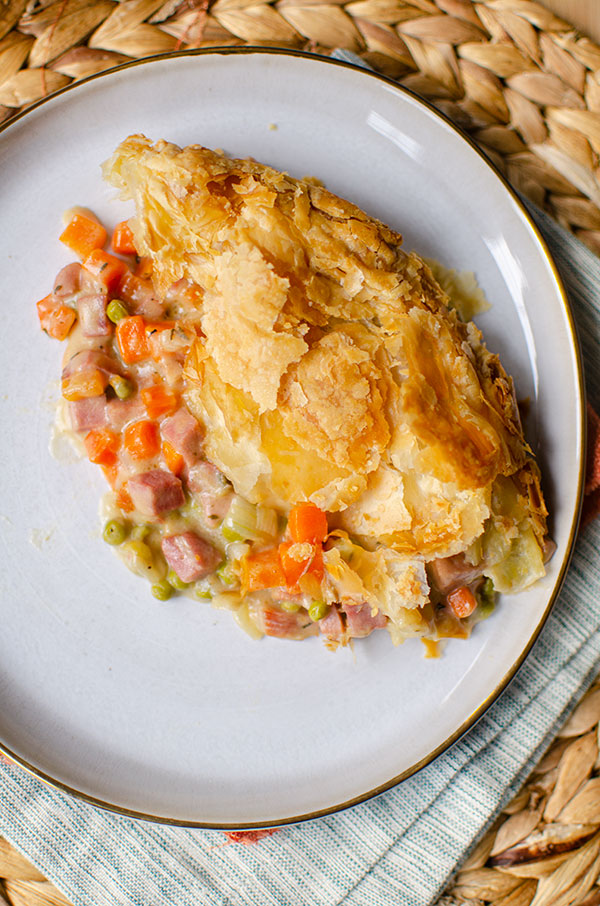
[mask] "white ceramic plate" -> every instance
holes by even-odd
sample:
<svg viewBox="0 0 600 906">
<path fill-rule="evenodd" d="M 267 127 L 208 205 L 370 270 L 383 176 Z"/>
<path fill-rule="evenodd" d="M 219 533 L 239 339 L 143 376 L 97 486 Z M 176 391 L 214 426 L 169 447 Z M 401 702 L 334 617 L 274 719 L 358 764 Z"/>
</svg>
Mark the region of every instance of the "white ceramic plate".
<svg viewBox="0 0 600 906">
<path fill-rule="evenodd" d="M 582 414 L 581 381 L 572 324 L 550 259 L 518 202 L 476 150 L 431 109 L 382 78 L 321 59 L 266 52 L 183 55 L 134 65 L 91 79 L 48 100 L 0 133 L 2 312 L 5 335 L 1 353 L 0 444 L 2 483 L 0 511 L 2 631 L 0 635 L 0 739 L 6 752 L 53 783 L 108 807 L 165 821 L 224 827 L 280 823 L 333 810 L 387 788 L 433 758 L 468 728 L 506 684 L 534 640 L 554 598 L 572 546 L 581 478 Z M 56 271 L 71 258 L 58 241 L 63 210 L 77 203 L 91 207 L 109 225 L 132 213 L 101 180 L 100 165 L 124 137 L 136 131 L 182 143 L 197 142 L 261 160 L 299 176 L 316 175 L 331 189 L 403 232 L 406 246 L 460 269 L 474 270 L 494 308 L 478 319 L 489 344 L 516 379 L 519 396 L 532 400 L 528 437 L 540 455 L 558 549 L 545 580 L 516 599 L 505 599 L 468 642 L 451 641 L 440 660 L 426 660 L 418 640 L 395 649 L 384 632 L 332 654 L 319 642 L 251 641 L 226 614 L 184 599 L 166 604 L 151 598 L 147 584 L 128 573 L 100 538 L 97 510 L 104 480 L 88 462 L 57 462 L 48 451 L 62 348 L 39 331 L 34 303 L 49 291 Z"/>
</svg>

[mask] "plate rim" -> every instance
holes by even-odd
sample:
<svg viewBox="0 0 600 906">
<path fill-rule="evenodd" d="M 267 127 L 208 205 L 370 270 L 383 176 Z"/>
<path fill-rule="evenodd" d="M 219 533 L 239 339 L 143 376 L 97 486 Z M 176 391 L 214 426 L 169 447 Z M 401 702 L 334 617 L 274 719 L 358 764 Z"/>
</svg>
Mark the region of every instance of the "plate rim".
<svg viewBox="0 0 600 906">
<path fill-rule="evenodd" d="M 546 242 L 524 202 L 496 165 L 479 147 L 471 136 L 429 101 L 390 77 L 350 61 L 297 49 L 248 45 L 243 47 L 219 46 L 207 48 L 192 48 L 153 55 L 129 61 L 74 81 L 41 98 L 0 125 L 0 138 L 17 123 L 48 102 L 81 86 L 114 73 L 156 62 L 189 57 L 262 55 L 290 57 L 319 62 L 343 68 L 374 78 L 420 105 L 449 128 L 472 149 L 498 180 L 519 210 L 546 260 L 559 293 L 566 318 L 574 356 L 580 406 L 579 427 L 580 447 L 578 451 L 579 467 L 576 496 L 565 555 L 547 604 L 525 647 L 493 689 L 473 712 L 465 718 L 454 732 L 425 756 L 387 781 L 346 801 L 295 816 L 252 822 L 212 822 L 166 817 L 129 808 L 92 795 L 52 776 L 12 751 L 0 739 L 0 753 L 46 785 L 85 803 L 124 817 L 175 827 L 232 831 L 268 829 L 301 823 L 340 812 L 370 800 L 392 789 L 421 770 L 450 748 L 476 724 L 505 690 L 528 656 L 539 636 L 558 598 L 573 556 L 581 515 L 583 500 L 587 432 L 586 395 L 582 352 L 574 316 L 561 276 Z"/>
</svg>

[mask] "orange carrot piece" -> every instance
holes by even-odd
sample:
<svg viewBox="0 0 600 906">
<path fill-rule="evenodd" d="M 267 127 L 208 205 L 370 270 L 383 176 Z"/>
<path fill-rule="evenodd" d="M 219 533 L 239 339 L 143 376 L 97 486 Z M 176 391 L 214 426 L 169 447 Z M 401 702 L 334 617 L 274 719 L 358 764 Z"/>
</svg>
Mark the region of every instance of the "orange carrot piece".
<svg viewBox="0 0 600 906">
<path fill-rule="evenodd" d="M 118 475 L 118 462 L 115 462 L 109 465 L 101 465 L 100 467 L 105 476 L 106 479 L 112 489 L 114 490 L 117 481 Z"/>
<path fill-rule="evenodd" d="M 323 578 L 324 570 L 321 544 L 311 545 L 311 553 L 307 556 L 298 558 L 297 542 L 284 542 L 279 545 L 279 553 L 281 565 L 285 578 L 288 590 L 299 591 L 298 582 L 301 577 L 309 573 L 319 581 Z"/>
<path fill-rule="evenodd" d="M 466 586 L 462 586 L 448 594 L 446 600 L 451 610 L 457 618 L 462 619 L 471 615 L 477 606 L 477 601 L 473 592 Z"/>
<path fill-rule="evenodd" d="M 129 493 L 123 485 L 116 493 L 116 504 L 122 511 L 128 513 L 132 512 L 135 508 Z"/>
<path fill-rule="evenodd" d="M 153 273 L 153 266 L 151 258 L 143 256 L 138 259 L 138 261 L 133 272 L 135 276 L 145 280 L 150 280 Z"/>
<path fill-rule="evenodd" d="M 174 447 L 167 441 L 164 441 L 162 445 L 162 450 L 165 462 L 170 471 L 174 473 L 177 477 L 183 470 L 185 462 L 182 455 L 176 451 Z"/>
<path fill-rule="evenodd" d="M 157 424 L 152 421 L 142 419 L 129 424 L 125 429 L 123 435 L 123 442 L 126 450 L 133 459 L 140 460 L 151 458 L 159 453 L 161 448 L 159 432 Z"/>
<path fill-rule="evenodd" d="M 144 388 L 140 392 L 141 398 L 149 418 L 154 419 L 158 418 L 163 415 L 170 414 L 177 408 L 178 402 L 178 395 L 167 390 L 159 384 L 155 384 Z"/>
<path fill-rule="evenodd" d="M 120 437 L 114 432 L 108 429 L 93 429 L 84 437 L 84 443 L 89 460 L 93 463 L 109 467 L 115 464 L 117 459 L 117 453 L 120 443 Z"/>
<path fill-rule="evenodd" d="M 116 289 L 120 282 L 123 276 L 128 270 L 126 263 L 101 249 L 95 249 L 83 260 L 83 267 L 100 281 L 106 288 L 110 292 Z"/>
<path fill-rule="evenodd" d="M 133 233 L 127 221 L 122 221 L 116 225 L 113 232 L 111 244 L 113 249 L 117 254 L 130 255 L 135 255 L 136 251 Z"/>
<path fill-rule="evenodd" d="M 151 321 L 146 321 L 146 330 L 148 334 L 159 333 L 163 331 L 170 330 L 176 326 L 176 322 L 172 320 L 166 320 L 157 322 Z"/>
<path fill-rule="evenodd" d="M 247 593 L 268 588 L 281 587 L 286 585 L 286 580 L 281 566 L 278 547 L 274 547 L 245 558 L 242 562 L 242 586 Z"/>
<path fill-rule="evenodd" d="M 76 312 L 68 306 L 57 302 L 51 293 L 36 304 L 41 328 L 50 336 L 59 340 L 63 340 L 67 337 L 77 317 Z"/>
<path fill-rule="evenodd" d="M 313 504 L 308 502 L 298 504 L 291 509 L 289 517 L 288 526 L 292 540 L 296 542 L 309 542 L 313 544 L 323 542 L 327 535 L 327 518 L 326 513 Z"/>
<path fill-rule="evenodd" d="M 100 249 L 105 245 L 107 238 L 107 233 L 104 227 L 95 219 L 82 213 L 76 213 L 58 238 L 67 246 L 82 260 L 88 257 L 94 249 Z"/>
<path fill-rule="evenodd" d="M 65 399 L 72 401 L 101 396 L 105 391 L 108 381 L 108 376 L 98 369 L 93 369 L 76 373 L 62 380 L 62 394 Z"/>
<path fill-rule="evenodd" d="M 148 358 L 150 354 L 147 338 L 144 319 L 140 316 L 130 316 L 121 319 L 116 326 L 116 337 L 119 350 L 123 362 L 127 364 L 132 364 Z"/>
</svg>

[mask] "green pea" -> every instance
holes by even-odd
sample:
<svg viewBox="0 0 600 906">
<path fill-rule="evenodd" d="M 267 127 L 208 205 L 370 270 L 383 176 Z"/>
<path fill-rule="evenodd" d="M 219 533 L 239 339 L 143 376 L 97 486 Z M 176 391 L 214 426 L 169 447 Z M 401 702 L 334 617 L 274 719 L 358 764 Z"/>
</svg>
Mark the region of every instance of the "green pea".
<svg viewBox="0 0 600 906">
<path fill-rule="evenodd" d="M 163 579 L 159 582 L 152 585 L 151 590 L 152 595 L 157 599 L 161 601 L 165 601 L 171 598 L 174 592 L 174 589 L 168 581 Z"/>
<path fill-rule="evenodd" d="M 166 578 L 167 583 L 173 588 L 177 590 L 183 590 L 189 587 L 189 583 L 184 582 L 177 574 L 173 569 L 169 569 Z"/>
<path fill-rule="evenodd" d="M 113 299 L 108 305 L 106 309 L 106 314 L 110 321 L 116 324 L 121 320 L 129 315 L 128 309 L 122 301 L 118 299 Z"/>
<path fill-rule="evenodd" d="M 309 606 L 308 611 L 309 616 L 312 621 L 316 622 L 323 618 L 327 614 L 329 607 L 325 602 L 321 601 L 313 601 L 313 603 Z"/>
<path fill-rule="evenodd" d="M 119 375 L 112 375 L 109 379 L 109 383 L 118 398 L 122 400 L 128 399 L 134 393 L 134 384 L 129 380 Z"/>
<path fill-rule="evenodd" d="M 280 605 L 283 610 L 290 613 L 294 613 L 300 611 L 300 605 L 296 602 L 289 600 L 285 601 L 281 601 Z"/>
<path fill-rule="evenodd" d="M 151 530 L 150 526 L 146 524 L 138 524 L 133 527 L 130 537 L 134 540 L 140 541 L 144 541 L 147 536 Z"/>
<path fill-rule="evenodd" d="M 126 540 L 128 533 L 127 527 L 125 523 L 115 519 L 107 521 L 103 531 L 103 538 L 106 543 L 115 546 L 122 544 Z"/>
</svg>

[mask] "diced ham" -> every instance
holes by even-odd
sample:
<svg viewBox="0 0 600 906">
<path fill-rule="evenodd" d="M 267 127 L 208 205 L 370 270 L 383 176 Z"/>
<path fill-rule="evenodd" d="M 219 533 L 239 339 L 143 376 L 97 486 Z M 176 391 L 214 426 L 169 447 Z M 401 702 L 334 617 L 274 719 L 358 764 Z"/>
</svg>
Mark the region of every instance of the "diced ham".
<svg viewBox="0 0 600 906">
<path fill-rule="evenodd" d="M 155 293 L 151 282 L 133 274 L 127 271 L 119 282 L 116 295 L 125 301 L 131 315 L 140 315 L 151 321 L 160 319 L 164 317 L 164 306 Z"/>
<path fill-rule="evenodd" d="M 554 554 L 557 548 L 557 544 L 550 537 L 546 537 L 543 542 L 542 549 L 543 563 L 546 564 L 548 563 Z"/>
<path fill-rule="evenodd" d="M 127 489 L 134 506 L 142 515 L 152 518 L 156 518 L 183 505 L 185 498 L 180 480 L 170 472 L 160 469 L 156 469 L 132 476 L 127 483 Z"/>
<path fill-rule="evenodd" d="M 76 401 L 72 401 L 68 403 L 68 409 L 71 425 L 74 431 L 85 432 L 103 427 L 107 424 L 106 405 L 106 399 L 103 394 L 102 396 L 81 399 Z"/>
<path fill-rule="evenodd" d="M 200 286 L 183 277 L 172 285 L 167 291 L 165 297 L 168 304 L 172 305 L 173 303 L 183 305 L 186 312 L 193 307 L 200 309 L 204 294 Z"/>
<path fill-rule="evenodd" d="M 74 374 L 97 369 L 107 374 L 121 374 L 122 369 L 118 362 L 101 350 L 97 349 L 82 349 L 73 355 L 68 361 L 64 367 L 62 373 L 62 378 L 64 379 Z"/>
<path fill-rule="evenodd" d="M 110 428 L 117 432 L 121 432 L 125 425 L 132 421 L 142 418 L 146 415 L 146 410 L 139 396 L 136 395 L 130 399 L 123 400 L 116 398 L 108 401 L 106 409 L 108 423 Z"/>
<path fill-rule="evenodd" d="M 250 601 L 248 605 L 249 616 L 260 631 L 269 636 L 294 640 L 300 640 L 318 633 L 318 624 L 310 619 L 304 611 L 291 612 L 285 611 L 272 604 L 261 601 Z"/>
<path fill-rule="evenodd" d="M 463 553 L 451 557 L 438 559 L 428 564 L 429 571 L 434 584 L 442 594 L 446 594 L 462 586 L 468 585 L 481 576 L 482 565 L 474 566 L 467 561 Z"/>
<path fill-rule="evenodd" d="M 222 560 L 222 556 L 217 549 L 194 532 L 188 531 L 183 533 L 164 537 L 161 543 L 162 551 L 168 564 L 183 582 L 191 583 L 211 574 Z"/>
<path fill-rule="evenodd" d="M 343 619 L 338 607 L 335 605 L 330 608 L 329 613 L 318 622 L 320 632 L 327 638 L 333 640 L 338 640 L 345 634 L 345 627 Z"/>
<path fill-rule="evenodd" d="M 347 633 L 350 638 L 359 638 L 368 636 L 373 630 L 385 627 L 387 619 L 383 613 L 379 612 L 373 615 L 371 605 L 366 603 L 356 605 L 342 604 L 342 609 L 346 616 L 346 625 Z"/>
<path fill-rule="evenodd" d="M 103 292 L 106 288 L 100 277 L 92 273 L 87 269 L 82 267 L 80 277 L 80 288 L 82 292 L 90 293 Z"/>
<path fill-rule="evenodd" d="M 80 289 L 81 263 L 75 262 L 62 268 L 59 272 L 54 283 L 53 294 L 62 300 L 69 298 L 75 295 Z"/>
<path fill-rule="evenodd" d="M 97 293 L 91 294 L 87 293 L 80 296 L 77 303 L 77 308 L 82 332 L 85 337 L 93 337 L 106 336 L 110 334 L 112 330 L 112 325 L 106 314 L 106 310 L 108 299 L 107 295 L 102 293 Z"/>
<path fill-rule="evenodd" d="M 202 456 L 203 431 L 200 425 L 187 408 L 181 407 L 172 416 L 165 418 L 161 425 L 161 432 L 163 440 L 167 441 L 182 456 L 186 466 L 193 466 Z"/>
<path fill-rule="evenodd" d="M 191 467 L 188 474 L 188 486 L 192 494 L 200 501 L 207 519 L 224 519 L 230 507 L 234 494 L 232 489 L 219 469 L 211 463 L 205 460 Z"/>
</svg>

